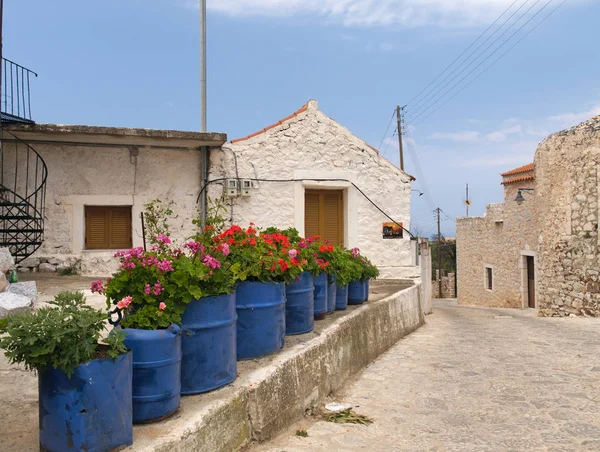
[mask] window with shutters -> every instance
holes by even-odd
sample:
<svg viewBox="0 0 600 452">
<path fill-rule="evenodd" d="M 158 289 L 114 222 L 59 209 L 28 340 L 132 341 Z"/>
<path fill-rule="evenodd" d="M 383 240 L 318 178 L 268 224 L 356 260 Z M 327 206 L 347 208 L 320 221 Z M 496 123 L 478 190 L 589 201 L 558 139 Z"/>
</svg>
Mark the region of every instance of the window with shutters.
<svg viewBox="0 0 600 452">
<path fill-rule="evenodd" d="M 343 244 L 344 235 L 343 224 L 343 190 L 305 190 L 305 236 L 310 237 L 317 235 L 335 245 L 339 245 Z"/>
<path fill-rule="evenodd" d="M 85 249 L 127 249 L 132 247 L 132 221 L 131 206 L 85 206 Z"/>
</svg>

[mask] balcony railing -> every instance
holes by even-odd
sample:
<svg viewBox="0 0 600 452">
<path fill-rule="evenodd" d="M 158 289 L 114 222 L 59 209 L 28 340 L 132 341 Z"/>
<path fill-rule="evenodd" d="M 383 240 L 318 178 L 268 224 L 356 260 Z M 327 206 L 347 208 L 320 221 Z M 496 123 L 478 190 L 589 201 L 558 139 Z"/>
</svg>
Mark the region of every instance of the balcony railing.
<svg viewBox="0 0 600 452">
<path fill-rule="evenodd" d="M 38 77 L 36 73 L 10 60 L 3 58 L 1 68 L 2 73 L 1 86 L 0 109 L 2 122 L 33 122 L 31 110 L 30 89 L 30 82 L 33 77 Z"/>
</svg>

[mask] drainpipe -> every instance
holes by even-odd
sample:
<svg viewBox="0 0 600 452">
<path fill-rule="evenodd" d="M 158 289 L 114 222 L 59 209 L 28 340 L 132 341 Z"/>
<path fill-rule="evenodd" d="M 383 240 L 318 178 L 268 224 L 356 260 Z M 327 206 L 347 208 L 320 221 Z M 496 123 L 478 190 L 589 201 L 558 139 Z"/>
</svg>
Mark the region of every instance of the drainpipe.
<svg viewBox="0 0 600 452">
<path fill-rule="evenodd" d="M 204 145 L 201 149 L 202 156 L 201 159 L 201 189 L 205 187 L 208 182 L 208 178 L 210 158 L 210 147 Z M 207 189 L 204 189 L 201 196 L 200 201 L 201 221 L 201 225 L 203 229 L 206 224 L 208 200 Z"/>
</svg>

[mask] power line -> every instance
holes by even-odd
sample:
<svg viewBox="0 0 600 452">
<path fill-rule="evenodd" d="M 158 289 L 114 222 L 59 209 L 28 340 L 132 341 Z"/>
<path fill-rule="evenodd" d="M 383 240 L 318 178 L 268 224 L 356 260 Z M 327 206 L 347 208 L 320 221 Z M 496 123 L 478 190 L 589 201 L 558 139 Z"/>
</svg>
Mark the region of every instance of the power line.
<svg viewBox="0 0 600 452">
<path fill-rule="evenodd" d="M 407 141 L 408 146 L 413 163 L 417 172 L 418 179 L 420 183 L 423 190 L 422 190 L 429 205 L 433 209 L 435 205 L 431 196 L 426 180 L 422 171 L 420 163 L 413 143 L 413 139 L 408 128 L 406 128 L 406 133 L 409 139 Z"/>
<path fill-rule="evenodd" d="M 428 88 L 436 81 L 470 49 L 480 39 L 499 21 L 501 17 L 509 11 L 519 0 L 515 0 L 487 29 L 474 41 L 451 63 L 434 79 L 414 97 L 410 100 L 409 105 L 416 99 Z"/>
<path fill-rule="evenodd" d="M 412 118 L 410 122 L 416 121 L 437 104 L 450 92 L 459 85 L 488 60 L 505 45 L 517 34 L 555 0 L 550 0 L 536 12 L 501 44 L 488 55 L 476 66 L 457 82 L 444 92 L 444 93 L 428 106 L 424 109 L 420 108 L 418 109 L 419 113 Z M 476 62 L 478 58 L 484 54 L 501 38 L 513 27 L 511 26 L 506 30 L 474 60 L 458 74 L 450 80 L 448 84 L 444 87 L 442 89 L 446 88 L 449 84 L 457 78 L 469 68 L 472 64 Z M 536 2 L 524 13 L 517 19 L 513 25 L 517 23 L 531 11 L 541 0 L 536 0 Z M 442 90 L 438 90 L 437 94 Z"/>
<path fill-rule="evenodd" d="M 380 144 L 378 148 L 379 149 L 381 149 L 381 147 L 388 133 L 390 127 L 397 111 L 394 110 L 385 132 L 383 136 Z"/>
<path fill-rule="evenodd" d="M 419 125 L 453 99 L 482 75 L 507 54 L 535 30 L 539 26 L 544 22 L 568 0 L 564 0 L 551 11 L 539 22 L 520 38 L 510 47 L 489 65 L 482 71 L 461 88 L 449 98 L 440 105 L 434 110 L 413 125 Z M 546 6 L 553 1 L 554 0 L 550 0 Z M 544 6 L 540 11 L 545 8 Z M 534 15 L 530 20 L 534 18 Z M 475 68 L 471 73 L 474 72 Z"/>
<path fill-rule="evenodd" d="M 411 107 L 411 110 L 415 109 L 418 105 L 427 100 L 431 92 L 446 80 L 450 76 L 456 72 L 463 65 L 488 41 L 506 25 L 510 19 L 524 7 L 530 0 L 525 0 L 525 2 L 508 17 L 505 21 L 474 50 L 466 57 L 464 61 L 439 83 L 435 85 L 432 89 L 428 91 L 427 95 Z M 463 55 L 495 25 L 519 0 L 515 0 L 472 44 L 449 66 L 436 78 L 438 78 L 454 64 Z M 509 26 L 509 30 L 516 22 Z M 478 55 L 475 60 L 480 57 Z"/>
<path fill-rule="evenodd" d="M 543 6 L 512 34 L 499 46 L 468 73 L 462 78 L 442 94 L 438 99 L 423 110 L 410 121 L 413 123 L 423 116 L 429 110 L 439 103 L 444 97 L 465 80 L 488 60 L 534 19 L 555 0 L 550 0 Z M 562 6 L 562 2 L 540 22 L 512 46 L 508 50 L 505 54 L 514 48 L 524 37 L 528 35 L 551 15 L 558 7 Z M 540 0 L 537 0 L 517 21 L 521 20 Z M 455 77 L 451 80 L 454 80 L 468 68 L 465 68 Z M 488 68 L 500 59 L 498 57 Z M 510 29 L 509 27 L 498 39 L 501 37 Z M 416 124 L 420 124 L 426 118 L 424 118 Z M 488 50 L 494 43 L 492 43 L 484 52 Z M 567 0 L 563 0 L 564 4 Z M 480 74 L 474 78 L 478 78 Z M 425 117 L 428 117 L 432 114 L 430 114 Z M 474 60 L 469 66 L 474 62 Z"/>
<path fill-rule="evenodd" d="M 391 142 L 396 135 L 398 130 L 396 128 L 393 133 L 390 139 L 386 144 L 385 149 L 381 151 L 381 155 L 385 155 L 385 154 L 387 151 Z"/>
</svg>

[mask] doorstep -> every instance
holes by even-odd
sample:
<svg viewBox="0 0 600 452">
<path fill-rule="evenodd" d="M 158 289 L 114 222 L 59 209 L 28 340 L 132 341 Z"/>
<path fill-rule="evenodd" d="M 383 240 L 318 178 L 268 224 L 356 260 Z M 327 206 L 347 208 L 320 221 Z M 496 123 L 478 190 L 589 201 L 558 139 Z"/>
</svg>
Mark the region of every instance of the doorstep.
<svg viewBox="0 0 600 452">
<path fill-rule="evenodd" d="M 423 311 L 419 301 L 419 286 L 410 281 L 384 281 L 371 284 L 370 302 L 359 306 L 349 306 L 346 311 L 337 311 L 324 320 L 315 322 L 315 331 L 306 334 L 286 337 L 286 345 L 280 353 L 260 359 L 238 362 L 238 379 L 230 385 L 206 394 L 182 397 L 180 410 L 168 419 L 157 423 L 134 427 L 134 445 L 124 450 L 131 452 L 204 451 L 210 452 L 239 450 L 252 441 L 266 441 L 317 406 L 319 402 L 331 393 L 342 388 L 347 380 L 404 336 L 415 330 L 424 323 Z"/>
</svg>

